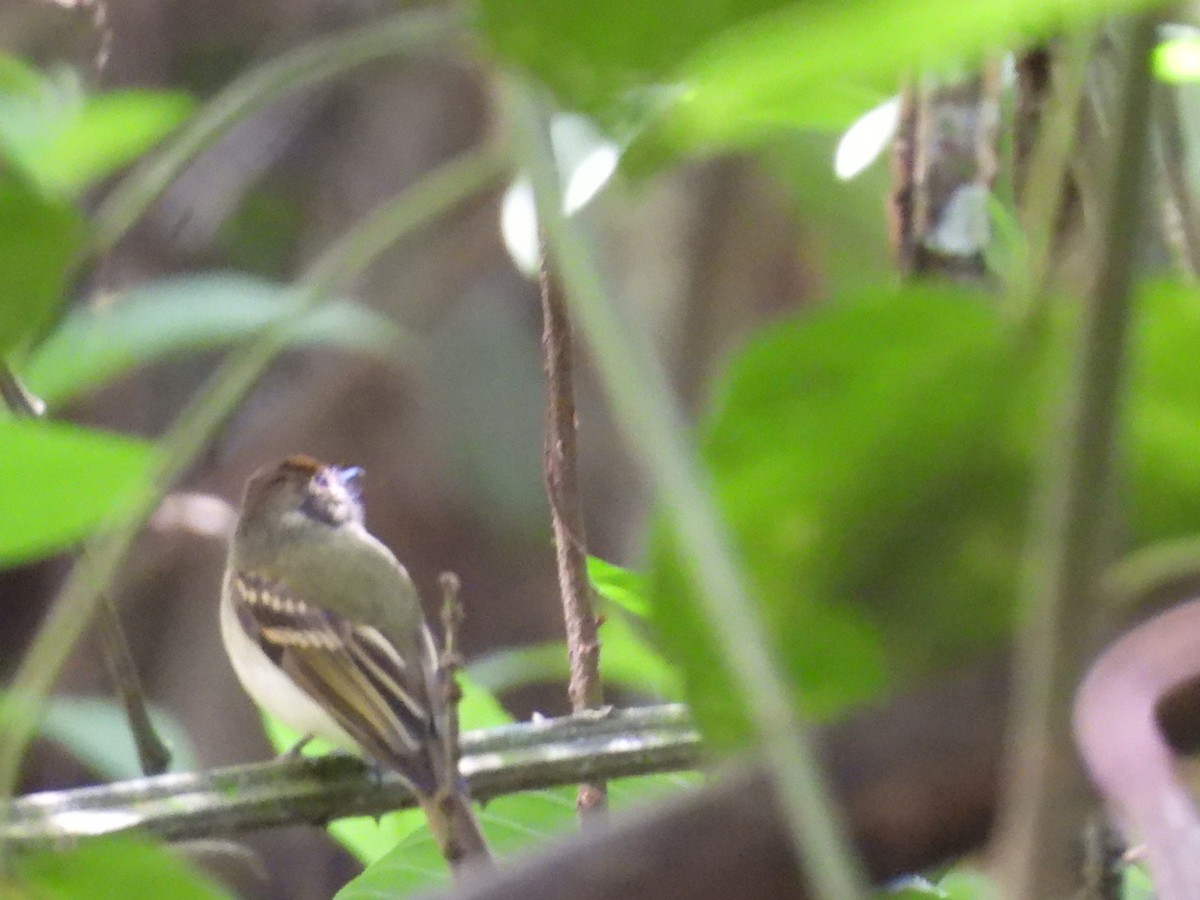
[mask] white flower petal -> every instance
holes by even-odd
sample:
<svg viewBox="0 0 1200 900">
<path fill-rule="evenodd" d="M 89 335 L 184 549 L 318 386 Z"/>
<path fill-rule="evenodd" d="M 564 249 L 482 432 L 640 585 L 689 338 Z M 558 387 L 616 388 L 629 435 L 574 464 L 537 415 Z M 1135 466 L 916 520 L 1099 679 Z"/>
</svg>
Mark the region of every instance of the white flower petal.
<svg viewBox="0 0 1200 900">
<path fill-rule="evenodd" d="M 900 110 L 900 101 L 898 97 L 893 97 L 858 118 L 845 132 L 839 141 L 835 152 L 834 169 L 836 176 L 841 180 L 850 180 L 862 172 L 880 155 L 890 142 L 897 130 Z"/>
</svg>

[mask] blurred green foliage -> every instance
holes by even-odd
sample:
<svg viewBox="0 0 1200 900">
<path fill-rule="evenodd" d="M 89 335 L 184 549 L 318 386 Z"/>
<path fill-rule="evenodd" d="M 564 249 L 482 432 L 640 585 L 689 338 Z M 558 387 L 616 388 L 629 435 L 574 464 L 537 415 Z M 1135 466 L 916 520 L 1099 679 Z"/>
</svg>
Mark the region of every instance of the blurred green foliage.
<svg viewBox="0 0 1200 900">
<path fill-rule="evenodd" d="M 0 523 L 0 566 L 17 564 L 62 550 L 86 536 L 127 497 L 133 488 L 142 483 L 154 452 L 150 445 L 130 438 L 60 423 L 10 420 L 0 422 Z"/>
<path fill-rule="evenodd" d="M 0 155 L 48 195 L 70 197 L 133 161 L 179 125 L 191 112 L 193 104 L 188 96 L 176 92 L 127 90 L 92 93 L 85 88 L 78 73 L 65 68 L 42 74 L 12 57 L 0 54 Z"/>
<path fill-rule="evenodd" d="M 900 75 L 917 67 L 943 69 L 969 65 L 989 50 L 1032 40 L 1106 13 L 1117 13 L 1148 5 L 1144 0 L 1004 0 L 958 5 L 929 0 L 852 0 L 843 3 L 826 0 L 611 0 L 583 5 L 544 0 L 475 0 L 476 19 L 493 52 L 509 64 L 525 70 L 551 89 L 562 107 L 588 114 L 620 142 L 645 141 L 658 149 L 639 148 L 657 158 L 755 143 L 779 130 L 841 128 L 895 90 Z"/>
<path fill-rule="evenodd" d="M 1029 477 L 1028 440 L 1013 440 L 1014 429 L 1032 427 L 1020 395 L 1031 388 L 1030 342 L 1002 321 L 994 305 L 982 296 L 929 287 L 912 287 L 893 294 L 837 301 L 768 329 L 733 360 L 717 392 L 714 412 L 702 428 L 701 448 L 726 525 L 743 562 L 775 648 L 808 715 L 822 719 L 879 694 L 890 682 L 977 655 L 994 645 L 1008 625 Z M 651 617 L 669 655 L 683 666 L 689 699 L 707 735 L 726 745 L 740 743 L 748 733 L 744 714 L 732 692 L 707 623 L 699 613 L 669 532 L 659 527 L 650 560 Z"/>
<path fill-rule="evenodd" d="M 0 358 L 38 334 L 53 318 L 67 283 L 69 267 L 82 240 L 82 221 L 72 206 L 65 202 L 39 193 L 14 171 L 6 171 L 0 162 Z"/>
<path fill-rule="evenodd" d="M 994 48 L 1146 4 L 1140 0 L 1007 0 L 954 6 L 927 0 L 700 0 L 626 0 L 574 5 L 553 0 L 476 0 L 476 23 L 494 56 L 539 78 L 565 108 L 588 114 L 642 158 L 666 164 L 692 153 L 771 143 L 776 173 L 786 171 L 796 202 L 815 204 L 835 258 L 831 302 L 759 333 L 731 362 L 700 432 L 700 452 L 731 537 L 798 701 L 811 716 L 827 718 L 922 674 L 990 653 L 1007 635 L 1024 546 L 1033 470 L 1063 362 L 1062 321 L 1047 333 L 1003 318 L 995 298 L 926 285 L 866 294 L 850 289 L 850 280 L 881 274 L 882 255 L 863 256 L 862 193 L 851 216 L 821 162 L 827 147 L 795 132 L 838 128 L 896 90 L 898 75 L 919 66 L 945 70 L 968 64 Z M 234 275 L 151 284 L 104 309 L 80 310 L 54 324 L 87 233 L 75 202 L 83 191 L 136 158 L 189 115 L 190 102 L 178 94 L 91 94 L 69 73 L 45 74 L 0 56 L 0 353 L 26 363 L 30 384 L 58 404 L 139 365 L 182 350 L 228 345 L 288 311 L 286 288 Z M 1159 283 L 1141 292 L 1123 458 L 1131 546 L 1191 533 L 1200 517 L 1200 371 L 1189 361 L 1200 336 L 1200 297 L 1193 288 Z M 749 731 L 669 531 L 656 528 L 644 578 L 593 561 L 591 578 L 613 607 L 602 633 L 604 666 L 654 693 L 674 695 L 667 658 L 682 670 L 686 694 L 707 734 L 722 746 L 738 746 Z M 85 537 L 143 477 L 154 451 L 148 445 L 79 428 L 0 420 L 0 566 L 43 556 Z M 215 896 L 159 850 L 116 840 L 88 845 L 73 854 L 27 857 L 18 876 L 50 896 L 83 896 L 100 878 L 131 886 L 121 896 Z M 361 858 L 379 860 L 338 896 L 352 899 L 426 886 L 446 873 L 416 813 L 371 828 L 364 822 L 339 824 L 340 836 Z M 569 828 L 575 817 L 569 791 L 526 794 L 492 801 L 483 822 L 502 853 Z M 360 309 L 335 306 L 313 328 L 359 349 L 392 352 L 396 335 Z M 507 720 L 487 691 L 468 690 L 464 729 Z M 274 227 L 289 211 L 268 204 L 249 211 L 233 238 Z M 984 888 L 946 878 L 933 896 L 977 897 Z M 630 786 L 632 794 L 651 794 L 676 780 L 648 778 Z M 661 652 L 647 643 L 639 626 L 647 609 Z M 265 242 L 261 258 L 269 268 L 284 251 Z"/>
<path fill-rule="evenodd" d="M 41 736 L 64 746 L 93 773 L 103 780 L 114 781 L 139 777 L 144 774 L 130 728 L 127 712 L 116 700 L 98 697 L 58 695 L 52 698 L 46 708 L 39 727 Z M 178 720 L 164 709 L 152 708 L 151 715 L 156 731 L 171 750 L 171 771 L 193 771 L 199 766 L 188 735 Z"/>
<path fill-rule="evenodd" d="M 1143 285 L 1138 295 L 1131 363 L 1133 372 L 1126 409 L 1127 429 L 1121 450 L 1129 472 L 1122 494 L 1135 547 L 1193 534 L 1200 530 L 1200 389 L 1200 371 L 1191 355 L 1200 340 L 1200 294 L 1194 286 L 1167 282 L 1154 282 Z"/>
<path fill-rule="evenodd" d="M 1032 476 L 1063 371 L 1069 308 L 1042 334 L 1005 320 L 989 298 L 951 290 L 916 285 L 887 295 L 841 299 L 765 330 L 732 360 L 701 433 L 701 451 L 727 524 L 776 647 L 808 715 L 824 718 L 893 686 L 996 650 L 1008 633 L 1013 596 L 1022 571 Z M 1200 339 L 1200 295 L 1192 287 L 1156 282 L 1139 289 L 1132 353 L 1133 367 L 1121 453 L 1129 549 L 1195 533 L 1200 515 L 1200 375 L 1188 352 Z M 651 616 L 665 652 L 684 667 L 688 696 L 708 734 L 726 745 L 738 745 L 749 733 L 710 633 L 680 566 L 670 534 L 659 528 L 649 562 Z"/>
<path fill-rule="evenodd" d="M 492 799 L 480 812 L 479 818 L 490 845 L 499 858 L 511 857 L 557 837 L 563 837 L 577 830 L 576 788 L 566 787 L 552 790 L 529 791 Z M 413 832 L 335 895 L 337 900 L 374 900 L 381 896 L 402 896 L 436 887 L 450 887 L 450 875 L 428 829 Z M 609 782 L 610 809 L 616 815 L 696 783 L 696 776 L 683 774 L 624 778 Z"/>
<path fill-rule="evenodd" d="M 195 871 L 170 848 L 139 838 L 123 836 L 89 840 L 69 850 L 60 849 L 23 853 L 11 860 L 11 874 L 0 874 L 0 896 L 22 900 L 71 900 L 86 897 L 119 897 L 123 900 L 160 900 L 166 896 L 176 900 L 221 900 L 232 896 Z"/>
</svg>

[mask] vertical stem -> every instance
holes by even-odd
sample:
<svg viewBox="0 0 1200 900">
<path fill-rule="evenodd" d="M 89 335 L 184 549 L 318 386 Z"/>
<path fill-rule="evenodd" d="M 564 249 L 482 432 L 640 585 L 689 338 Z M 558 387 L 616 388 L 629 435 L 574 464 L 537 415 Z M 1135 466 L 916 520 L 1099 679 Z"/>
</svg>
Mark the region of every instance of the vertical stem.
<svg viewBox="0 0 1200 900">
<path fill-rule="evenodd" d="M 110 595 L 106 591 L 99 600 L 98 621 L 105 660 L 128 720 L 142 772 L 146 775 L 157 775 L 166 771 L 171 761 L 171 750 L 156 730 L 150 717 L 144 690 L 117 608 Z"/>
<path fill-rule="evenodd" d="M 591 587 L 586 570 L 586 546 L 577 470 L 577 422 L 574 389 L 574 356 L 571 326 L 561 286 L 552 274 L 545 250 L 545 240 L 541 240 L 542 254 L 539 284 L 544 323 L 542 342 L 547 383 L 547 410 L 544 456 L 544 474 L 556 548 L 556 561 L 570 664 L 568 691 L 573 712 L 600 708 L 605 704 L 599 668 L 600 643 Z M 600 781 L 580 783 L 576 809 L 585 823 L 591 816 L 602 815 L 607 807 L 606 783 Z"/>
<path fill-rule="evenodd" d="M 986 274 L 985 251 L 990 238 L 989 214 L 984 200 L 990 195 L 997 172 L 997 131 L 1000 118 L 1001 75 L 998 62 L 985 60 L 978 73 L 956 79 L 922 77 L 914 80 L 902 92 L 900 127 L 893 162 L 894 186 L 891 197 L 894 248 L 901 271 L 908 276 L 938 275 L 962 281 L 978 281 Z"/>
<path fill-rule="evenodd" d="M 842 813 L 831 799 L 808 732 L 771 651 L 772 642 L 741 573 L 697 459 L 678 403 L 672 396 L 666 378 L 641 329 L 634 324 L 605 289 L 594 247 L 563 214 L 560 187 L 544 108 L 530 88 L 514 79 L 508 83 L 506 100 L 514 142 L 533 185 L 538 216 L 569 300 L 599 369 L 617 421 L 635 457 L 643 465 L 667 521 L 678 536 L 684 563 L 703 614 L 722 639 L 718 644 L 732 677 L 734 690 L 752 722 L 775 787 L 779 813 L 792 840 L 796 858 L 810 880 L 812 896 L 821 900 L 852 900 L 866 895 L 865 878 L 846 838 Z"/>
<path fill-rule="evenodd" d="M 1112 458 L 1130 312 L 1130 292 L 1144 170 L 1149 94 L 1148 56 L 1155 32 L 1152 18 L 1144 16 L 1134 20 L 1121 79 L 1121 105 L 1109 186 L 1096 249 L 1096 281 L 1084 303 L 1073 369 L 1070 375 L 1062 420 L 1041 476 L 1039 503 L 1034 522 L 1031 567 L 1022 599 L 1022 618 L 1015 668 L 1015 701 L 1007 773 L 1007 790 L 998 833 L 1001 855 L 1002 897 L 1028 899 L 1069 897 L 1077 886 L 1082 799 L 1087 789 L 1070 740 L 1072 701 L 1091 648 L 1084 639 L 1101 600 L 1101 575 L 1111 561 Z"/>
</svg>

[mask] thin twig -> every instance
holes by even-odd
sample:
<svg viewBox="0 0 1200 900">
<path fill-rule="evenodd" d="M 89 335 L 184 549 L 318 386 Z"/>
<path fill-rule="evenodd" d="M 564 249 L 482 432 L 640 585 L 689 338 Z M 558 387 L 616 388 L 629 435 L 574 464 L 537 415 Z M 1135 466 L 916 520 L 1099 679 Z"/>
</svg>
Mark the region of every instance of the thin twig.
<svg viewBox="0 0 1200 900">
<path fill-rule="evenodd" d="M 171 749 L 157 731 L 149 714 L 145 693 L 118 611 L 110 595 L 105 591 L 100 601 L 97 617 L 105 661 L 129 723 L 142 773 L 154 776 L 167 771 L 172 758 Z"/>
<path fill-rule="evenodd" d="M 109 594 L 105 593 L 100 601 L 98 615 L 102 652 L 127 718 L 143 775 L 153 775 L 166 771 L 171 761 L 171 750 L 156 730 L 149 715 L 144 689 L 118 612 Z M 46 413 L 46 403 L 29 392 L 6 364 L 0 364 L 0 393 L 15 416 L 26 418 L 40 418 Z"/>
<path fill-rule="evenodd" d="M 443 647 L 440 662 L 447 714 L 448 732 L 445 748 L 447 757 L 445 761 L 446 771 L 457 772 L 461 752 L 458 707 L 462 696 L 456 676 L 463 662 L 458 649 L 458 635 L 464 616 L 460 601 L 461 584 L 457 575 L 447 571 L 438 576 L 442 595 L 441 613 L 443 632 Z"/>
<path fill-rule="evenodd" d="M 1121 78 L 1121 113 L 1114 143 L 1114 160 L 1096 248 L 1096 284 L 1084 301 L 1074 366 L 1069 378 L 1062 421 L 1041 474 L 1039 504 L 1031 533 L 1031 569 L 1023 592 L 1017 660 L 1014 717 L 1008 763 L 1006 803 L 999 831 L 1004 896 L 1032 899 L 1069 896 L 1076 887 L 1081 798 L 1087 793 L 1068 729 L 1075 690 L 1093 648 L 1086 639 L 1102 597 L 1102 578 L 1112 554 L 1112 455 L 1126 354 L 1133 261 L 1143 181 L 1149 96 L 1148 56 L 1154 36 L 1154 19 L 1144 16 L 1134 19 Z"/>
<path fill-rule="evenodd" d="M 337 755 L 331 757 L 288 759 L 205 772 L 170 774 L 72 790 L 43 792 L 15 799 L 6 822 L 0 819 L 0 840 L 15 846 L 32 846 L 133 829 L 176 840 L 306 823 L 321 824 L 342 816 L 373 815 L 417 805 L 407 785 L 392 773 L 378 773 L 355 758 Z M 582 777 L 611 778 L 696 769 L 702 762 L 702 745 L 686 710 L 679 704 L 617 711 L 606 717 L 578 716 L 464 733 L 462 769 L 473 796 L 484 798 L 575 783 Z"/>
<path fill-rule="evenodd" d="M 542 344 L 547 385 L 547 411 L 543 460 L 545 485 L 550 509 L 556 549 L 556 562 L 570 664 L 568 691 L 573 712 L 604 708 L 603 687 L 599 670 L 600 645 L 592 591 L 586 568 L 586 546 L 577 467 L 577 421 L 574 384 L 574 355 L 570 321 L 561 287 L 550 268 L 543 237 L 540 242 L 542 252 L 539 283 L 543 318 Z M 577 800 L 577 809 L 584 823 L 607 810 L 607 788 L 603 782 L 581 783 Z"/>
<path fill-rule="evenodd" d="M 866 895 L 866 880 L 846 838 L 844 815 L 833 804 L 803 718 L 782 675 L 758 605 L 752 599 L 701 471 L 681 410 L 645 337 L 606 291 L 594 247 L 579 231 L 578 219 L 565 219 L 545 108 L 531 86 L 512 79 L 506 89 L 510 127 L 533 186 L 539 222 L 543 228 L 567 296 L 600 371 L 618 423 L 635 457 L 644 467 L 665 519 L 680 540 L 682 563 L 696 595 L 699 608 L 721 640 L 716 644 L 731 675 L 732 685 L 753 726 L 778 794 L 778 802 L 796 853 L 812 882 L 814 897 L 849 900 Z"/>
</svg>

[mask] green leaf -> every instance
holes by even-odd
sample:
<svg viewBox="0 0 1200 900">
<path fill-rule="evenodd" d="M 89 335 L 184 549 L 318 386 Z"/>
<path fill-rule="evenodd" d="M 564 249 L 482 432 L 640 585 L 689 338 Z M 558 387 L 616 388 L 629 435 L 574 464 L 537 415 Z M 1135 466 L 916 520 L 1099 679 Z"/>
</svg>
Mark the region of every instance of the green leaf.
<svg viewBox="0 0 1200 900">
<path fill-rule="evenodd" d="M 1190 357 L 1200 338 L 1200 296 L 1194 288 L 1168 283 L 1145 284 L 1139 291 L 1133 338 L 1132 380 L 1128 405 L 1131 481 L 1134 488 L 1130 519 L 1139 546 L 1195 533 L 1200 522 L 1200 385 L 1200 373 Z"/>
<path fill-rule="evenodd" d="M 57 553 L 88 535 L 127 493 L 145 477 L 154 448 L 139 441 L 109 433 L 57 423 L 9 420 L 0 422 L 0 523 L 0 566 L 8 566 Z"/>
<path fill-rule="evenodd" d="M 0 57 L 0 153 L 19 168 L 45 192 L 61 196 L 71 196 L 135 159 L 181 123 L 192 111 L 192 101 L 184 94 L 134 90 L 88 95 L 78 75 L 66 69 L 45 77 L 9 57 Z"/>
<path fill-rule="evenodd" d="M 898 890 L 886 890 L 877 892 L 873 895 L 876 900 L 925 900 L 925 898 L 936 898 L 943 900 L 947 896 L 935 888 L 928 889 L 917 887 L 905 887 Z"/>
<path fill-rule="evenodd" d="M 784 5 L 782 0 L 602 0 L 587 4 L 563 3 L 558 0 L 477 0 L 478 24 L 496 53 L 535 76 L 554 91 L 565 108 L 594 116 L 611 134 L 622 135 L 638 129 L 675 96 L 677 62 L 726 29 L 754 15 Z"/>
<path fill-rule="evenodd" d="M 89 840 L 69 850 L 22 853 L 11 860 L 15 884 L 6 885 L 0 874 L 0 896 L 27 897 L 31 900 L 80 900 L 99 896 L 100 885 L 104 895 L 129 900 L 159 900 L 165 896 L 176 900 L 219 900 L 232 896 L 195 871 L 174 852 L 165 847 L 140 838 L 121 836 Z"/>
<path fill-rule="evenodd" d="M 949 900 L 994 900 L 999 896 L 995 885 L 991 878 L 983 872 L 966 866 L 957 866 L 938 880 L 938 887 Z"/>
<path fill-rule="evenodd" d="M 602 679 L 606 685 L 618 686 L 663 700 L 681 700 L 682 694 L 679 673 L 642 632 L 642 623 L 629 620 L 622 610 L 612 609 L 606 616 L 606 620 L 600 627 Z M 568 652 L 564 641 L 554 641 L 499 650 L 473 661 L 468 670 L 474 679 L 492 691 L 499 693 L 532 684 L 567 681 L 569 674 Z"/>
<path fill-rule="evenodd" d="M 667 128 L 684 147 L 744 141 L 755 133 L 779 127 L 823 127 L 844 125 L 876 102 L 868 99 L 871 91 L 892 93 L 903 72 L 971 63 L 986 51 L 1027 43 L 1078 23 L 1147 4 L 1132 0 L 1082 4 L 1074 0 L 1004 0 L 949 6 L 936 0 L 853 0 L 837 3 L 809 1 L 781 5 L 736 28 L 726 30 L 679 65 L 678 78 L 685 87 L 681 102 L 672 108 Z"/>
<path fill-rule="evenodd" d="M 1156 896 L 1149 874 L 1143 864 L 1130 864 L 1123 867 L 1123 880 L 1120 897 L 1124 900 L 1155 900 Z"/>
<path fill-rule="evenodd" d="M 463 695 L 458 706 L 459 726 L 461 731 L 487 728 L 510 724 L 515 721 L 492 692 L 480 685 L 468 675 L 460 672 L 456 678 Z"/>
<path fill-rule="evenodd" d="M 729 534 L 746 570 L 778 659 L 809 717 L 826 718 L 879 694 L 888 685 L 979 656 L 1006 634 L 1023 535 L 1036 409 L 1042 394 L 1033 390 L 1036 341 L 1025 347 L 1003 324 L 990 300 L 947 289 L 912 287 L 894 294 L 835 302 L 767 330 L 734 359 L 703 434 L 702 451 Z M 727 747 L 745 741 L 748 727 L 696 600 L 667 529 L 657 528 L 650 574 L 653 621 L 665 652 L 683 666 L 687 695 L 706 734 Z"/>
<path fill-rule="evenodd" d="M 191 114 L 194 103 L 186 94 L 130 90 L 89 97 L 73 119 L 64 123 L 57 136 L 24 164 L 47 190 L 63 194 L 75 194 L 138 158 L 176 128 Z"/>
<path fill-rule="evenodd" d="M 549 641 L 537 644 L 503 648 L 484 655 L 472 661 L 467 669 L 473 679 L 487 689 L 497 694 L 527 685 L 548 682 L 565 681 L 569 674 L 565 641 Z"/>
<path fill-rule="evenodd" d="M 558 835 L 568 833 L 578 827 L 574 787 L 564 787 L 551 790 L 526 792 L 502 797 L 490 801 L 479 813 L 480 822 L 492 850 L 500 859 L 513 857 Z M 344 887 L 336 896 L 336 900 L 375 900 L 382 896 L 400 896 L 416 891 L 448 886 L 450 882 L 447 867 L 427 829 L 410 835 L 389 853 Z M 620 779 L 609 784 L 611 808 L 615 814 L 694 784 L 695 776 L 677 775 Z"/>
<path fill-rule="evenodd" d="M 0 53 L 0 93 L 12 95 L 33 94 L 41 88 L 41 77 L 36 70 L 10 55 Z"/>
<path fill-rule="evenodd" d="M 595 557 L 589 557 L 587 562 L 589 578 L 601 599 L 596 609 L 600 617 L 599 634 L 601 647 L 600 668 L 603 681 L 665 700 L 676 700 L 682 697 L 679 673 L 655 646 L 647 633 L 645 615 L 648 610 L 643 577 L 639 573 L 613 565 Z M 568 651 L 563 641 L 552 641 L 539 644 L 499 650 L 473 662 L 470 667 L 471 674 L 491 691 L 498 693 L 534 683 L 564 681 L 569 677 Z"/>
<path fill-rule="evenodd" d="M 139 366 L 184 352 L 218 348 L 250 337 L 270 323 L 296 315 L 297 301 L 286 286 L 251 277 L 224 272 L 162 279 L 105 300 L 104 304 L 74 310 L 30 357 L 21 370 L 30 389 L 54 408 Z M 387 318 L 352 302 L 334 302 L 306 315 L 295 339 L 299 342 L 338 345 L 393 360 L 404 343 L 402 331 Z"/>
<path fill-rule="evenodd" d="M 69 206 L 40 196 L 12 172 L 6 172 L 0 166 L 0 359 L 6 355 L 28 337 L 37 334 L 50 320 L 64 291 L 68 268 L 81 241 L 82 225 L 77 213 Z"/>
<path fill-rule="evenodd" d="M 1086 4 L 1073 0 L 1003 0 L 948 6 L 935 0 L 792 0 L 608 0 L 584 5 L 542 0 L 477 0 L 478 21 L 494 52 L 548 85 L 563 107 L 588 114 L 622 141 L 641 134 L 643 142 L 684 152 L 757 142 L 782 129 L 825 129 L 844 126 L 897 90 L 905 72 L 972 65 L 984 53 L 1041 39 L 1076 24 L 1149 5 L 1148 0 L 1110 0 Z M 651 158 L 662 152 L 641 150 Z"/>
<path fill-rule="evenodd" d="M 601 647 L 600 666 L 603 682 L 634 690 L 663 701 L 683 700 L 682 672 L 670 662 L 647 634 L 647 623 L 615 607 L 604 612 L 605 620 L 599 628 Z"/>
<path fill-rule="evenodd" d="M 51 698 L 41 722 L 40 729 L 42 735 L 63 745 L 92 771 L 105 780 L 114 781 L 138 777 L 143 774 L 125 712 L 115 701 L 91 697 L 56 696 Z M 187 734 L 179 722 L 163 710 L 153 709 L 151 714 L 156 730 L 171 749 L 171 770 L 176 771 L 190 771 L 199 768 Z"/>
<path fill-rule="evenodd" d="M 644 618 L 649 614 L 649 604 L 646 598 L 645 579 L 637 572 L 617 566 L 597 557 L 589 556 L 587 560 L 588 577 L 596 592 L 606 600 L 639 617 Z"/>
<path fill-rule="evenodd" d="M 415 835 L 422 834 L 421 840 L 430 839 L 424 814 L 420 809 L 407 809 L 388 813 L 378 817 L 362 816 L 339 819 L 330 823 L 327 828 L 330 835 L 364 865 L 371 865 L 395 849 L 397 845 Z"/>
</svg>

